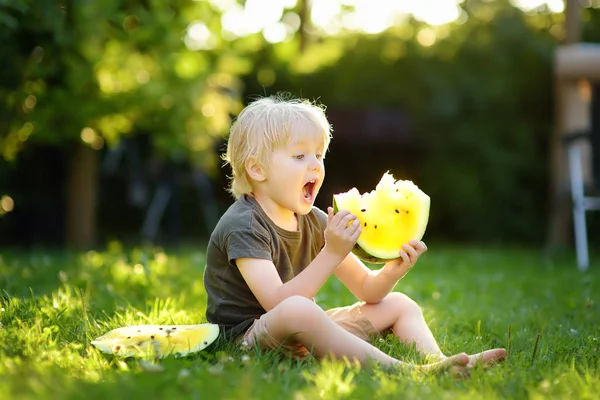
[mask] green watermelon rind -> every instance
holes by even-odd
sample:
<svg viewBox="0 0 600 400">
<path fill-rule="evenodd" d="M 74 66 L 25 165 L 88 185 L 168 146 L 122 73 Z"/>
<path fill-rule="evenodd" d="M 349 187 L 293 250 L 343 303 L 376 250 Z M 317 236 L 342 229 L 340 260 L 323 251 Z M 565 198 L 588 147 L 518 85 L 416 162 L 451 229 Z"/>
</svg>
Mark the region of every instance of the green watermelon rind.
<svg viewBox="0 0 600 400">
<path fill-rule="evenodd" d="M 398 257 L 390 259 L 384 259 L 371 255 L 358 244 L 355 244 L 351 252 L 356 255 L 360 260 L 373 264 L 384 264 L 395 259 L 400 258 Z"/>
<path fill-rule="evenodd" d="M 93 346 L 103 353 L 117 355 L 123 357 L 142 357 L 151 355 L 157 358 L 164 358 L 169 356 L 182 357 L 201 351 L 216 341 L 220 333 L 218 324 L 204 323 L 202 324 L 179 325 L 142 325 L 126 326 L 114 329 L 91 341 Z M 154 340 L 153 331 L 159 332 L 164 327 L 176 326 L 178 329 L 178 333 L 185 335 L 185 331 L 205 330 L 206 334 L 202 341 L 184 351 L 176 351 L 174 346 L 166 347 L 157 353 L 155 348 L 151 353 L 152 346 L 147 346 L 146 352 L 141 346 L 141 342 L 137 345 L 132 345 L 127 342 L 141 330 L 145 331 L 140 336 L 146 336 L 141 339 L 146 346 Z M 115 353 L 114 348 L 119 345 L 124 348 Z M 159 334 L 161 334 L 167 331 L 166 329 Z"/>
<path fill-rule="evenodd" d="M 352 253 L 357 256 L 361 260 L 373 264 L 384 264 L 390 261 L 392 261 L 400 257 L 398 253 L 398 257 L 390 258 L 382 258 L 372 255 L 357 242 L 352 249 Z M 333 197 L 333 211 L 335 215 L 339 210 L 336 200 L 335 195 Z"/>
</svg>

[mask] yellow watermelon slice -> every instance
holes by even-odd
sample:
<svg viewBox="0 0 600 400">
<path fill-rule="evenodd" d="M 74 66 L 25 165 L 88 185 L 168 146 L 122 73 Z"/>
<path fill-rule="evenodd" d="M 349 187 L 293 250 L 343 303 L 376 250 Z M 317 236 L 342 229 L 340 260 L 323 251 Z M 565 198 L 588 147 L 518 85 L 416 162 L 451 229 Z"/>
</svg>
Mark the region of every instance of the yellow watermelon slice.
<svg viewBox="0 0 600 400">
<path fill-rule="evenodd" d="M 150 356 L 161 358 L 171 355 L 182 357 L 202 350 L 215 341 L 219 334 L 219 325 L 206 323 L 193 325 L 142 325 L 125 327 L 114 329 L 92 341 L 91 344 L 104 353 L 125 357 Z"/>
<path fill-rule="evenodd" d="M 364 261 L 372 263 L 384 263 L 398 258 L 403 244 L 407 244 L 411 240 L 421 240 L 428 224 L 430 208 L 430 198 L 411 181 L 405 180 L 395 180 L 388 170 L 382 177 L 375 190 L 361 195 L 357 189 L 353 188 L 347 192 L 333 195 L 333 202 L 334 213 L 344 209 L 358 216 L 362 226 L 362 232 L 352 252 Z"/>
</svg>

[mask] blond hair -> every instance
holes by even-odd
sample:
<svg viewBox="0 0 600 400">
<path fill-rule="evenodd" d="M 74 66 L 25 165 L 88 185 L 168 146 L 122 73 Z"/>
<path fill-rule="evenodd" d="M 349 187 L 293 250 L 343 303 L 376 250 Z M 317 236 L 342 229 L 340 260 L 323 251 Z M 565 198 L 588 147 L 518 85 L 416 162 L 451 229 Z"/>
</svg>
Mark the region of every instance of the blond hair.
<svg viewBox="0 0 600 400">
<path fill-rule="evenodd" d="M 275 150 L 287 145 L 290 139 L 298 135 L 304 137 L 311 137 L 324 142 L 324 151 L 327 151 L 331 138 L 331 128 L 324 112 L 324 107 L 305 99 L 297 99 L 281 94 L 254 100 L 243 109 L 232 125 L 228 141 L 226 153 L 222 159 L 232 167 L 232 173 L 228 190 L 236 198 L 244 194 L 251 193 L 252 189 L 251 183 L 245 168 L 245 163 L 250 157 L 254 157 L 259 165 L 265 169 L 269 168 L 271 153 Z"/>
</svg>

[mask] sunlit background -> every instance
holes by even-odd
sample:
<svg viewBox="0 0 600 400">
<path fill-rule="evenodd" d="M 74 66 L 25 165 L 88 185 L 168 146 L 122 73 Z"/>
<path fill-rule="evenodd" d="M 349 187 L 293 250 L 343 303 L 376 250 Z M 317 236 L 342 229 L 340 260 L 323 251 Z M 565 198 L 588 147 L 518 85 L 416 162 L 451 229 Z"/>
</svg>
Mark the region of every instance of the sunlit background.
<svg viewBox="0 0 600 400">
<path fill-rule="evenodd" d="M 383 0 L 311 0 L 310 20 L 314 27 L 325 34 L 334 35 L 347 30 L 374 34 L 382 32 L 394 25 L 401 24 L 410 16 L 432 26 L 445 24 L 466 19 L 466 14 L 460 5 L 464 0 L 399 0 L 395 1 Z M 261 31 L 266 41 L 276 43 L 291 39 L 300 26 L 300 18 L 297 13 L 290 11 L 296 7 L 296 0 L 248 0 L 243 6 L 235 0 L 208 0 L 223 12 L 221 19 L 223 30 L 223 37 L 231 40 Z M 529 13 L 542 12 L 560 13 L 564 11 L 564 4 L 562 0 L 509 0 L 512 4 Z M 198 46 L 211 47 L 211 36 L 206 26 L 200 23 L 190 26 L 189 37 Z"/>
<path fill-rule="evenodd" d="M 552 78 L 553 51 L 565 39 L 565 2 L 561 0 L 246 0 L 199 0 L 179 3 L 117 2 L 112 0 L 74 1 L 70 10 L 60 8 L 51 0 L 41 0 L 36 7 L 24 8 L 13 2 L 0 10 L 1 58 L 13 60 L 0 72 L 0 153 L 7 162 L 0 169 L 0 244 L 70 243 L 87 247 L 114 239 L 181 242 L 203 240 L 232 200 L 225 189 L 229 172 L 220 158 L 232 120 L 252 97 L 283 91 L 323 102 L 334 128 L 334 139 L 327 163 L 329 179 L 317 199 L 317 206 L 326 207 L 332 194 L 356 186 L 362 191 L 370 190 L 385 170 L 418 183 L 435 201 L 427 234 L 436 239 L 496 243 L 544 243 L 548 232 L 551 145 L 555 107 Z M 581 0 L 581 41 L 600 42 L 600 0 Z M 583 81 L 579 86 L 589 95 L 591 86 Z M 566 223 L 561 231 L 569 237 Z"/>
<path fill-rule="evenodd" d="M 391 1 L 387 0 L 311 0 L 310 21 L 309 29 L 319 35 L 339 35 L 345 32 L 361 32 L 367 34 L 378 34 L 392 27 L 401 25 L 411 18 L 433 27 L 451 23 L 464 23 L 468 17 L 463 7 L 464 0 L 424 0 L 420 1 L 408 0 Z M 260 33 L 268 43 L 274 44 L 292 40 L 300 28 L 301 18 L 295 10 L 298 5 L 296 0 L 249 0 L 242 4 L 234 0 L 206 0 L 219 9 L 223 14 L 220 21 L 222 28 L 220 34 L 223 39 L 231 41 L 251 35 Z M 203 21 L 195 21 L 188 27 L 185 43 L 192 50 L 214 49 L 217 44 L 216 33 L 211 31 Z M 564 12 L 564 0 L 509 0 L 512 5 L 531 15 L 538 13 L 555 14 Z M 436 41 L 429 31 L 425 31 L 418 40 L 422 45 L 429 46 Z M 600 5 L 599 0 L 590 0 L 588 6 Z"/>
<path fill-rule="evenodd" d="M 399 0 L 395 1 L 385 0 L 311 0 L 310 20 L 315 29 L 327 35 L 335 35 L 347 30 L 375 34 L 382 32 L 394 25 L 402 24 L 410 16 L 432 26 L 464 21 L 467 17 L 463 9 L 459 6 L 464 0 Z M 207 0 L 223 12 L 221 19 L 223 38 L 230 40 L 261 32 L 267 42 L 276 43 L 291 39 L 300 26 L 300 18 L 296 12 L 292 11 L 297 5 L 297 0 L 249 0 L 243 5 L 234 0 Z M 215 38 L 204 23 L 197 22 L 190 26 L 186 40 L 187 45 L 192 49 L 212 48 L 215 44 Z M 513 5 L 529 13 L 543 12 L 560 13 L 564 11 L 564 4 L 562 0 L 509 0 Z"/>
</svg>

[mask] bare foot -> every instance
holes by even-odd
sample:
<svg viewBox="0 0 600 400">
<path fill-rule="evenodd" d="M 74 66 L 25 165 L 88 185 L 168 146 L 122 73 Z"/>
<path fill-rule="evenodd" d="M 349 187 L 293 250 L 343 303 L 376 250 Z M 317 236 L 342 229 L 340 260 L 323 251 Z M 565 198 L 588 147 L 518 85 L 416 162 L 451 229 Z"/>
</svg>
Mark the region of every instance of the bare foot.
<svg viewBox="0 0 600 400">
<path fill-rule="evenodd" d="M 430 373 L 434 373 L 448 371 L 454 376 L 464 375 L 468 376 L 469 362 L 469 356 L 465 353 L 461 353 L 449 357 L 445 357 L 443 360 L 436 362 L 428 364 L 416 366 L 416 369 L 425 372 Z"/>
<path fill-rule="evenodd" d="M 502 348 L 498 348 L 481 352 L 473 355 L 469 355 L 469 361 L 468 363 L 469 367 L 473 367 L 477 365 L 480 365 L 486 368 L 504 360 L 506 356 L 506 350 Z"/>
</svg>

